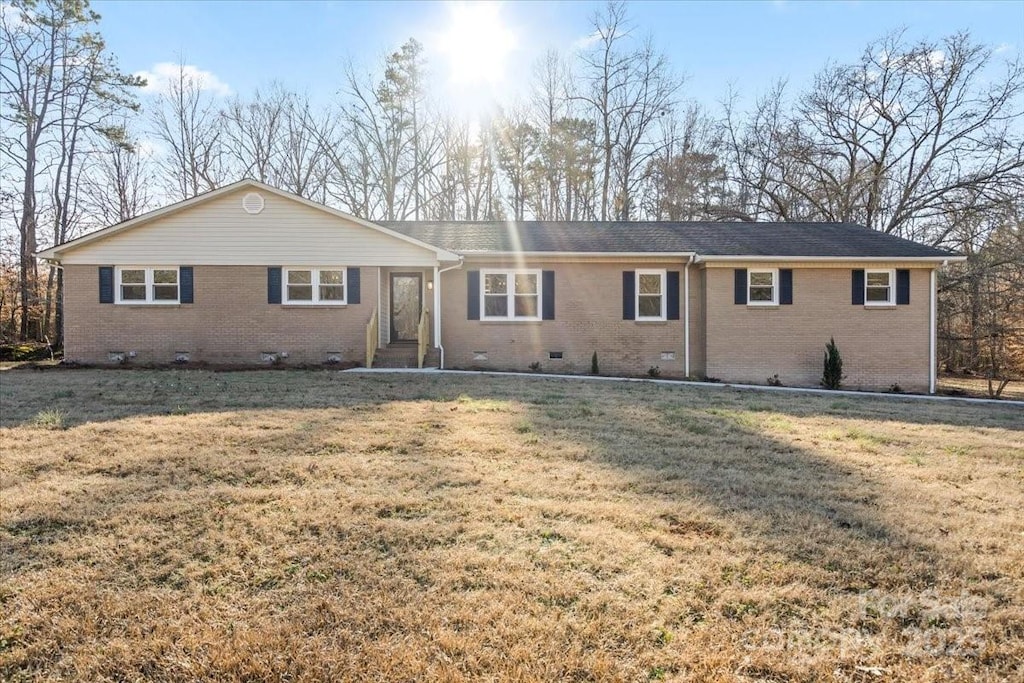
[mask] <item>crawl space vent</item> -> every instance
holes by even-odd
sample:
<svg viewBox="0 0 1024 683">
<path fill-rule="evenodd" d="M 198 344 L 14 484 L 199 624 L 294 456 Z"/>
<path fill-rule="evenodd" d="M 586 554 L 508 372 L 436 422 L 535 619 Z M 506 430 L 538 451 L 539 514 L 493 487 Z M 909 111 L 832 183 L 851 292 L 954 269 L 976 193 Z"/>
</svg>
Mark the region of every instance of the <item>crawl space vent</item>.
<svg viewBox="0 0 1024 683">
<path fill-rule="evenodd" d="M 264 199 L 259 193 L 251 192 L 245 195 L 242 200 L 242 207 L 247 213 L 255 215 L 260 213 L 264 208 Z"/>
</svg>

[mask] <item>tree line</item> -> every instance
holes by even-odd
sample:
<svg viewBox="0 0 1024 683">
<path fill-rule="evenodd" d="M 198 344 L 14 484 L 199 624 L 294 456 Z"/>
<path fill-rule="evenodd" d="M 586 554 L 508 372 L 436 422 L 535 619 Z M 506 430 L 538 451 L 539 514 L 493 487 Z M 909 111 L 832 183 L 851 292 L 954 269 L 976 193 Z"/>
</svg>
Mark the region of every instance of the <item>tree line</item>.
<svg viewBox="0 0 1024 683">
<path fill-rule="evenodd" d="M 323 106 L 279 83 L 227 99 L 207 89 L 201 74 L 182 64 L 157 97 L 141 100 L 142 79 L 122 72 L 99 35 L 99 18 L 84 0 L 20 0 L 0 6 L 0 82 L 2 151 L 0 332 L 5 339 L 61 341 L 61 271 L 39 265 L 33 252 L 247 176 L 371 220 L 577 220 L 844 221 L 966 253 L 970 261 L 944 270 L 942 279 L 941 356 L 948 368 L 1009 376 L 1024 365 L 1024 305 L 1019 282 L 1024 262 L 1024 67 L 962 33 L 914 42 L 898 30 L 868 44 L 856 61 L 825 64 L 810 82 L 796 87 L 779 80 L 751 101 L 728 89 L 721 102 L 710 106 L 688 99 L 684 79 L 654 42 L 630 21 L 627 4 L 615 1 L 593 15 L 587 45 L 569 55 L 550 50 L 535 66 L 526 98 L 499 103 L 487 120 L 471 119 L 445 106 L 431 89 L 430 69 L 421 43 L 411 38 L 369 69 L 350 62 L 339 70 L 338 96 Z"/>
</svg>

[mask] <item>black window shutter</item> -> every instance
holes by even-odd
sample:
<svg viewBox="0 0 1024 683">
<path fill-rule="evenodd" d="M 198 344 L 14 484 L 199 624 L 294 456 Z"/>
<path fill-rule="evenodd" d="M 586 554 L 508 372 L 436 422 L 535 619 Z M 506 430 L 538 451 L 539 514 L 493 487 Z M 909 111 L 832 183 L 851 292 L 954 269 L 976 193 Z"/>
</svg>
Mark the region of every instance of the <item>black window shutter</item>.
<svg viewBox="0 0 1024 683">
<path fill-rule="evenodd" d="M 667 295 L 667 320 L 680 320 L 680 271 L 668 271 L 666 279 Z"/>
<path fill-rule="evenodd" d="M 481 294 L 480 285 L 480 271 L 476 270 L 467 271 L 467 320 L 480 320 L 480 298 Z"/>
<path fill-rule="evenodd" d="M 865 278 L 865 271 L 862 269 L 856 269 L 852 271 L 852 285 L 852 305 L 862 305 L 866 302 L 864 300 Z"/>
<path fill-rule="evenodd" d="M 105 266 L 99 268 L 99 302 L 102 304 L 110 304 L 114 303 L 114 271 L 113 267 Z"/>
<path fill-rule="evenodd" d="M 348 304 L 359 304 L 361 300 L 361 280 L 359 268 L 347 268 L 346 278 L 348 291 L 346 300 Z"/>
<path fill-rule="evenodd" d="M 179 267 L 179 302 L 183 304 L 190 304 L 194 303 L 194 276 L 193 267 L 187 266 Z"/>
<path fill-rule="evenodd" d="M 635 271 L 623 271 L 622 277 L 623 285 L 622 289 L 623 293 L 623 297 L 622 301 L 623 307 L 623 320 L 635 320 L 635 288 L 636 284 Z"/>
<path fill-rule="evenodd" d="M 780 269 L 779 274 L 780 283 L 779 302 L 783 305 L 791 305 L 793 302 L 793 273 L 792 269 Z"/>
<path fill-rule="evenodd" d="M 896 301 L 897 305 L 909 305 L 910 301 L 910 271 L 905 269 L 896 270 Z"/>
<path fill-rule="evenodd" d="M 542 273 L 542 289 L 543 293 L 542 310 L 542 320 L 555 320 L 555 272 L 551 270 L 544 270 Z"/>
<path fill-rule="evenodd" d="M 734 274 L 734 304 L 739 305 L 745 305 L 747 302 L 747 269 L 735 269 Z"/>
<path fill-rule="evenodd" d="M 269 267 L 267 273 L 268 277 L 267 282 L 267 298 L 268 304 L 279 304 L 283 301 L 281 300 L 282 290 L 282 267 Z"/>
</svg>

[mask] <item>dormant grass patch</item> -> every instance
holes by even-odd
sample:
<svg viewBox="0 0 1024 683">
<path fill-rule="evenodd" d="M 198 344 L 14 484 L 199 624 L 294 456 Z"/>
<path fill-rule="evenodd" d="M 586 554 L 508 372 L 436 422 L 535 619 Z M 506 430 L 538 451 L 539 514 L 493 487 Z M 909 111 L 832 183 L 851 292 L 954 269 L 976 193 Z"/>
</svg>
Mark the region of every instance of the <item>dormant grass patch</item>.
<svg viewBox="0 0 1024 683">
<path fill-rule="evenodd" d="M 1019 408 L 846 397 L 773 395 L 718 389 L 485 376 L 356 375 L 326 372 L 79 371 L 5 371 L 0 379 L 0 570 L 0 678 L 14 680 L 759 680 L 1013 680 L 1024 676 L 1024 420 Z"/>
</svg>

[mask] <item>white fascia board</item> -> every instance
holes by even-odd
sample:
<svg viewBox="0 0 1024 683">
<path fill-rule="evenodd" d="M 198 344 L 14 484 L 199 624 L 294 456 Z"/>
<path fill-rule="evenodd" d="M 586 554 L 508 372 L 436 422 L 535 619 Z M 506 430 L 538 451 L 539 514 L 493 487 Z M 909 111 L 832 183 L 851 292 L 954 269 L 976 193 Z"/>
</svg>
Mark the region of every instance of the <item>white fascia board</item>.
<svg viewBox="0 0 1024 683">
<path fill-rule="evenodd" d="M 521 256 L 533 258 L 556 257 L 617 258 L 650 258 L 654 259 L 675 258 L 691 258 L 696 256 L 695 252 L 593 252 L 571 251 L 504 251 L 476 250 L 460 250 L 459 253 L 467 257 L 517 257 Z"/>
<path fill-rule="evenodd" d="M 897 256 L 816 256 L 812 257 L 804 256 L 766 256 L 762 255 L 750 256 L 735 255 L 725 256 L 698 256 L 694 259 L 698 262 L 776 262 L 780 261 L 793 262 L 807 262 L 811 263 L 824 262 L 910 262 L 931 263 L 960 262 L 968 260 L 966 256 L 903 257 Z"/>
</svg>

